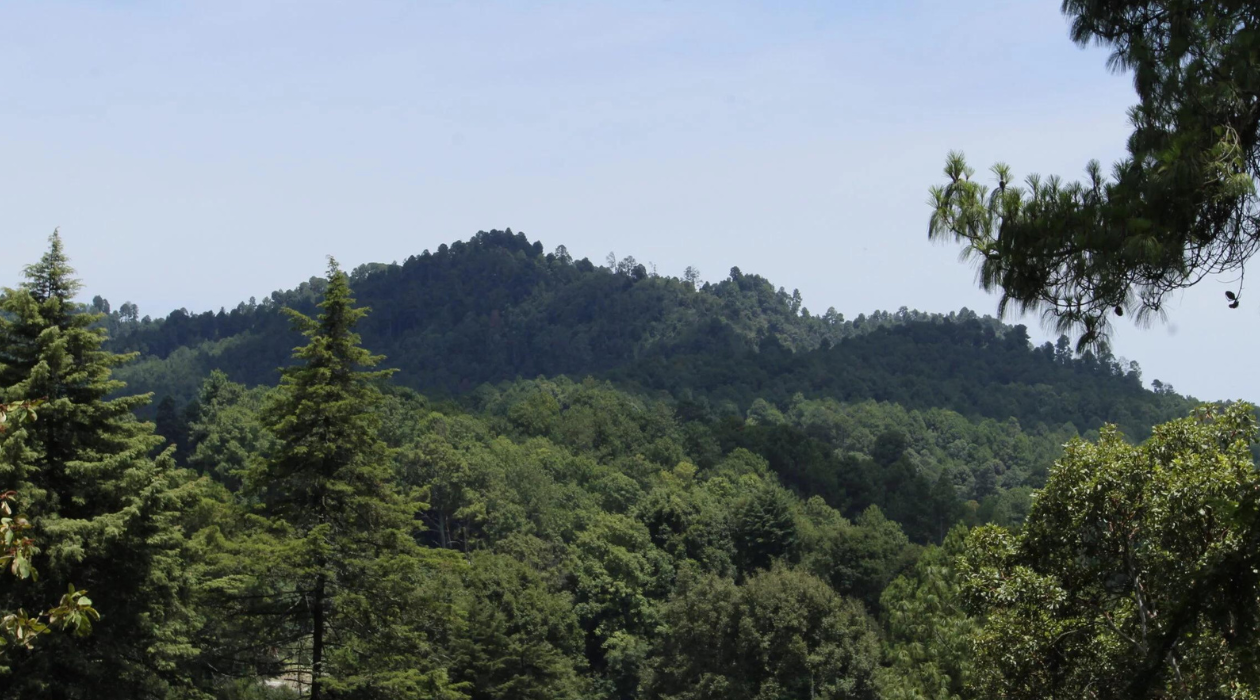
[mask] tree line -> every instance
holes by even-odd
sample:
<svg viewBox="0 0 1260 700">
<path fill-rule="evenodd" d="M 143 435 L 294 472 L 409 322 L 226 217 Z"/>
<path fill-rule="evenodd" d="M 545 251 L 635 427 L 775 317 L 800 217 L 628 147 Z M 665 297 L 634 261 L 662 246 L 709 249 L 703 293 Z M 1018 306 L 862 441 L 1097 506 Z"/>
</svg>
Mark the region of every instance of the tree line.
<svg viewBox="0 0 1260 700">
<path fill-rule="evenodd" d="M 840 313 L 811 314 L 798 296 L 735 267 L 726 279 L 707 283 L 644 273 L 619 262 L 603 268 L 571 257 L 562 246 L 551 254 L 519 233 L 492 230 L 392 265 L 367 265 L 350 274 L 357 293 L 373 311 L 361 324 L 364 343 L 389 357 L 397 383 L 433 396 L 462 397 L 483 385 L 538 377 L 607 378 L 622 388 L 707 404 L 713 412 L 742 415 L 760 398 L 784 409 L 798 393 L 810 399 L 891 401 L 914 409 L 947 408 L 973 419 L 1018 419 L 1025 428 L 1056 430 L 1068 423 L 1082 433 L 1112 421 L 1139 439 L 1155 424 L 1183 415 L 1193 404 L 1162 383 L 1158 392 L 1144 388 L 1140 367 L 1100 349 L 1076 353 L 1067 338 L 1033 348 L 1025 329 L 966 311 L 934 315 L 907 309 L 846 318 Z M 134 310 L 114 310 L 106 299 L 93 300 L 117 352 L 141 352 L 140 360 L 120 369 L 119 376 L 135 388 L 186 406 L 210 371 L 217 369 L 250 386 L 274 384 L 299 339 L 290 327 L 284 308 L 312 314 L 327 282 L 314 278 L 294 289 L 214 313 L 177 310 L 164 319 L 136 320 Z"/>
<path fill-rule="evenodd" d="M 0 611 L 40 610 L 69 581 L 93 594 L 90 635 L 42 634 L 30 648 L 5 648 L 4 694 L 18 698 L 719 698 L 1032 697 L 1044 687 L 1130 698 L 1188 687 L 1200 696 L 1255 687 L 1257 485 L 1249 447 L 1255 440 L 1255 416 L 1249 406 L 1209 409 L 1157 429 L 1149 442 L 1136 447 L 1107 427 L 1092 442 L 1064 433 L 1025 435 L 1015 421 L 972 421 L 950 411 L 799 397 L 782 409 L 762 400 L 740 417 L 715 413 L 701 403 L 655 399 L 596 380 L 541 379 L 481 387 L 466 401 L 427 397 L 394 382 L 383 358 L 366 350 L 356 329 L 367 313 L 352 298 L 349 277 L 332 262 L 316 313 L 287 312 L 303 340 L 276 386 L 246 386 L 217 371 L 205 380 L 173 443 L 134 413 L 150 397 L 127 395 L 111 374 L 131 357 L 107 351 L 99 312 L 73 301 L 78 285 L 56 236 L 48 252 L 2 300 L 3 402 L 40 400 L 36 420 L 16 423 L 0 437 L 0 477 L 14 490 L 36 531 L 42 575 L 0 587 Z M 1066 439 L 1070 447 L 1054 464 L 1053 443 Z"/>
</svg>

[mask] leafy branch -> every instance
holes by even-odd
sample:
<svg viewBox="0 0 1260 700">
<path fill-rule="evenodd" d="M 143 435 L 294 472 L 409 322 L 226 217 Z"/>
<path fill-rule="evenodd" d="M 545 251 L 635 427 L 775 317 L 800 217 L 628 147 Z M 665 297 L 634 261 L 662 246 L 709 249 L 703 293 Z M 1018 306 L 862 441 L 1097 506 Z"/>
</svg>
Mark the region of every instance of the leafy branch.
<svg viewBox="0 0 1260 700">
<path fill-rule="evenodd" d="M 32 615 L 22 609 L 4 615 L 0 621 L 0 660 L 11 646 L 32 649 L 36 638 L 57 628 L 82 637 L 90 634 L 93 622 L 101 617 L 84 590 L 71 585 L 55 607 Z M 0 491 L 0 569 L 7 569 L 11 575 L 21 580 L 29 579 L 38 580 L 38 573 L 31 563 L 39 551 L 33 538 L 26 534 L 33 526 L 26 514 L 13 512 L 18 493 L 14 490 Z M 0 404 L 0 433 L 4 433 L 8 426 L 35 419 L 39 401 L 27 401 L 22 403 Z"/>
</svg>

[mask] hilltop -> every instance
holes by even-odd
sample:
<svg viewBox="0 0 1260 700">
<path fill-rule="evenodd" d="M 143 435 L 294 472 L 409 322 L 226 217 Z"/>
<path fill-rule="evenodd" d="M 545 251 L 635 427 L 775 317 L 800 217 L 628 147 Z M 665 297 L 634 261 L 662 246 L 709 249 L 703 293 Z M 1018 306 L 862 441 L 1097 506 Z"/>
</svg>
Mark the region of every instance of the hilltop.
<svg viewBox="0 0 1260 700">
<path fill-rule="evenodd" d="M 964 310 L 942 316 L 904 309 L 846 318 L 832 308 L 818 315 L 803 307 L 801 296 L 735 267 L 722 281 L 698 283 L 693 271 L 681 278 L 657 275 L 630 257 L 597 266 L 587 259 L 573 260 L 563 245 L 546 254 L 543 244 L 509 230 L 484 232 L 394 264 L 367 264 L 353 271 L 351 282 L 359 302 L 372 309 L 360 330 L 365 344 L 398 370 L 396 383 L 431 395 L 458 397 L 482 385 L 538 376 L 604 377 L 625 388 L 697 402 L 718 414 L 743 414 L 759 399 L 783 408 L 793 397 L 891 401 L 912 409 L 947 408 L 970 418 L 1016 419 L 1027 429 L 1068 425 L 1083 432 L 1113 421 L 1138 438 L 1152 425 L 1183 414 L 1190 401 L 1165 390 L 1144 389 L 1136 362 L 1123 366 L 1111 355 L 1073 354 L 1066 341 L 1032 347 L 1026 329 Z M 312 313 L 324 286 L 314 277 L 292 289 L 215 312 L 174 311 L 164 319 L 140 319 L 133 305 L 109 310 L 113 350 L 141 352 L 141 360 L 118 373 L 132 387 L 184 405 L 194 398 L 202 380 L 215 368 L 246 385 L 272 384 L 299 340 L 282 308 Z"/>
</svg>

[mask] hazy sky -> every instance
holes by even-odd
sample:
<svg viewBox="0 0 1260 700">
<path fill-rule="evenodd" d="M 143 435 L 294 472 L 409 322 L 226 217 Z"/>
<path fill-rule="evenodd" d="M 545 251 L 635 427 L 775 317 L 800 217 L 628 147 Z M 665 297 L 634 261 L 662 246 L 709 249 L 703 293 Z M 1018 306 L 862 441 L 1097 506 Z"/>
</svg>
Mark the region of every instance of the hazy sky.
<svg viewBox="0 0 1260 700">
<path fill-rule="evenodd" d="M 609 2 L 262 2 L 15 2 L 0 7 L 0 284 L 12 285 L 58 225 L 90 295 L 138 303 L 143 314 L 219 309 L 321 273 L 327 253 L 347 264 L 399 260 L 485 229 L 508 227 L 601 264 L 609 251 L 655 263 L 660 273 L 678 275 L 690 264 L 715 281 L 735 265 L 802 293 L 811 311 L 834 307 L 849 317 L 879 308 L 995 311 L 996 300 L 975 289 L 973 270 L 957 261 L 957 248 L 927 243 L 927 188 L 938 182 L 946 151 L 961 148 L 980 169 L 1001 158 L 1024 173 L 1080 174 L 1090 157 L 1110 163 L 1122 154 L 1133 93 L 1129 77 L 1107 73 L 1104 52 L 1070 43 L 1058 0 L 746 2 L 655 1 Z M 1141 362 L 1146 380 L 1158 378 L 1202 398 L 1260 398 L 1260 377 L 1224 359 L 1260 341 L 1256 310 L 1226 308 L 1223 283 L 1211 280 L 1172 305 L 1169 322 L 1144 330 L 1120 326 L 1115 353 Z"/>
</svg>

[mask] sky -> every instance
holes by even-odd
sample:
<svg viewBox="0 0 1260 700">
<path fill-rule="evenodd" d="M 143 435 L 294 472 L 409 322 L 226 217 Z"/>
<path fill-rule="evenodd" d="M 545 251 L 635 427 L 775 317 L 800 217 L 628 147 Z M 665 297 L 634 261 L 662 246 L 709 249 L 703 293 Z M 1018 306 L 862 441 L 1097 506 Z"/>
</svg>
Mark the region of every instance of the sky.
<svg viewBox="0 0 1260 700">
<path fill-rule="evenodd" d="M 224 308 L 320 274 L 330 253 L 346 266 L 399 260 L 485 230 L 507 228 L 601 264 L 609 252 L 653 263 L 661 274 L 680 275 L 689 264 L 716 282 L 734 266 L 800 292 L 814 313 L 833 307 L 850 318 L 877 309 L 996 312 L 997 298 L 981 291 L 957 247 L 927 241 L 928 187 L 941 182 L 946 152 L 961 149 L 979 172 L 1003 160 L 1021 176 L 1036 172 L 1076 178 L 1091 158 L 1109 164 L 1123 156 L 1132 78 L 1107 71 L 1104 50 L 1073 45 L 1057 0 L 710 2 L 696 0 L 344 2 L 283 0 L 7 2 L 0 6 L 0 285 L 14 285 L 57 226 L 90 296 L 137 303 L 142 315 Z M 1226 308 L 1227 281 L 1209 280 L 1172 300 L 1167 321 L 1143 328 L 1120 322 L 1112 342 L 1115 354 L 1141 363 L 1143 374 L 1203 399 L 1260 398 L 1260 377 L 1213 358 L 1260 342 L 1256 310 Z M 1014 318 L 1039 341 L 1051 337 L 1036 318 Z"/>
</svg>

